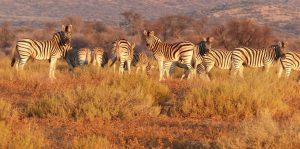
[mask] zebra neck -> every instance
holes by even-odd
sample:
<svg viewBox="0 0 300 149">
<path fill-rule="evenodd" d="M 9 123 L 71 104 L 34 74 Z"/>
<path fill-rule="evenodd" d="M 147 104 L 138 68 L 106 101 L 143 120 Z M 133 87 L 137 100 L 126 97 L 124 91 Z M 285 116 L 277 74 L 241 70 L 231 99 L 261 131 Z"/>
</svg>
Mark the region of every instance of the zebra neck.
<svg viewBox="0 0 300 149">
<path fill-rule="evenodd" d="M 155 41 L 151 47 L 152 48 L 150 48 L 153 53 L 156 53 L 161 45 L 162 45 L 162 42 L 159 40 L 155 40 Z"/>
</svg>

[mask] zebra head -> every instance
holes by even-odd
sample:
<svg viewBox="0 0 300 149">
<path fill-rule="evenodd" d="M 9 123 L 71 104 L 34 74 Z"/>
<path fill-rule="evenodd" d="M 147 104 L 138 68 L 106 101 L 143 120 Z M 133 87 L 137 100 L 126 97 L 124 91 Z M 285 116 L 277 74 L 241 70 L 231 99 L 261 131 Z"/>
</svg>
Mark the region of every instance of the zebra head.
<svg viewBox="0 0 300 149">
<path fill-rule="evenodd" d="M 206 54 L 207 52 L 208 54 L 211 48 L 212 42 L 214 38 L 212 37 L 208 37 L 206 38 L 205 38 L 201 41 L 200 42 L 198 45 L 199 45 L 199 53 L 202 55 Z"/>
<path fill-rule="evenodd" d="M 144 30 L 144 33 L 146 41 L 146 46 L 150 49 L 152 49 L 155 43 L 157 42 L 161 42 L 160 39 L 159 39 L 154 35 L 154 31 L 148 31 Z"/>
<path fill-rule="evenodd" d="M 280 41 L 276 44 L 278 45 L 272 46 L 275 50 L 276 55 L 276 59 L 283 58 L 281 59 L 285 59 L 285 53 L 284 52 L 287 45 L 287 43 L 282 41 Z"/>
<path fill-rule="evenodd" d="M 63 46 L 71 45 L 72 31 L 72 25 L 66 25 L 68 26 L 62 25 L 62 29 L 59 35 L 60 35 L 61 43 L 62 47 Z"/>
</svg>

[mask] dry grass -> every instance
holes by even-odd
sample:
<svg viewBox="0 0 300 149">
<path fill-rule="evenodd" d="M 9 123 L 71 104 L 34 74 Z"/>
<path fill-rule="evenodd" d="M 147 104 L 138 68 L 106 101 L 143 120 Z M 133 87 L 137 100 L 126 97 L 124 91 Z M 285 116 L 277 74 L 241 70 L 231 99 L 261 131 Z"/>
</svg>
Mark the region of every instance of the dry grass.
<svg viewBox="0 0 300 149">
<path fill-rule="evenodd" d="M 0 148 L 63 148 L 155 148 L 165 147 L 178 148 L 284 148 L 299 148 L 300 136 L 300 97 L 298 92 L 300 87 L 296 81 L 298 74 L 294 72 L 290 80 L 276 79 L 275 68 L 268 74 L 261 73 L 261 70 L 245 69 L 245 79 L 232 79 L 227 71 L 214 69 L 211 74 L 212 82 L 203 81 L 200 77 L 193 80 L 178 80 L 177 78 L 163 82 L 158 82 L 157 70 L 150 76 L 135 74 L 119 76 L 113 73 L 111 68 L 106 68 L 99 70 L 90 66 L 81 71 L 80 69 L 75 70 L 75 76 L 69 75 L 65 61 L 58 64 L 57 79 L 52 83 L 48 78 L 49 63 L 43 62 L 29 62 L 25 67 L 25 72 L 16 73 L 9 65 L 9 60 L 5 58 L 0 61 Z M 180 76 L 181 70 L 177 70 L 175 76 Z"/>
</svg>

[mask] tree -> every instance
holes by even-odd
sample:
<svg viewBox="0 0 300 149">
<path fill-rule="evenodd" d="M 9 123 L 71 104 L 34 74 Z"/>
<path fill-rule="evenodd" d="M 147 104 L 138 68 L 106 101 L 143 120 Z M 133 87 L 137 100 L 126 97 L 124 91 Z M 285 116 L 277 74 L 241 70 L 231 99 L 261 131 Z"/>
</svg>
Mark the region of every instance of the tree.
<svg viewBox="0 0 300 149">
<path fill-rule="evenodd" d="M 222 46 L 228 50 L 231 50 L 237 47 L 244 46 L 250 47 L 257 48 L 267 47 L 270 46 L 272 41 L 275 40 L 272 30 L 268 27 L 266 26 L 260 25 L 253 20 L 247 19 L 245 20 L 233 20 L 229 21 L 224 25 L 219 25 L 213 28 L 211 34 L 216 40 L 218 42 L 217 45 Z"/>
<path fill-rule="evenodd" d="M 127 33 L 130 36 L 140 35 L 140 34 L 144 27 L 144 22 L 141 15 L 133 11 L 126 11 L 121 14 L 123 17 L 123 19 L 120 25 Z"/>
<path fill-rule="evenodd" d="M 5 22 L 1 25 L 0 32 L 0 48 L 5 48 L 10 47 L 15 38 L 15 35 L 12 33 L 14 32 L 12 28 L 10 23 L 9 22 Z"/>
</svg>

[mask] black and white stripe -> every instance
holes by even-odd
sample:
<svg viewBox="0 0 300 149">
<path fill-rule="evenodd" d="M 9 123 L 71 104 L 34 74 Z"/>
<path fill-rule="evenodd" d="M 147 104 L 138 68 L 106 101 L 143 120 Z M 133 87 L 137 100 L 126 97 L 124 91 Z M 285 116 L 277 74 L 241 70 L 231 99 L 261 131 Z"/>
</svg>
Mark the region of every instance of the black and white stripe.
<svg viewBox="0 0 300 149">
<path fill-rule="evenodd" d="M 126 62 L 128 67 L 128 71 L 129 73 L 131 72 L 131 68 L 130 67 L 133 56 L 134 49 L 135 45 L 134 43 L 132 44 L 128 41 L 124 39 L 120 39 L 122 40 L 118 40 L 113 43 L 112 54 L 112 61 L 113 61 L 111 65 L 115 66 L 114 67 L 114 72 L 115 70 L 116 65 L 115 63 L 116 61 L 120 61 L 119 72 L 119 73 L 123 74 L 124 70 L 124 63 Z"/>
<path fill-rule="evenodd" d="M 71 37 L 72 25 L 63 26 L 65 25 L 62 26 L 62 31 L 58 32 L 54 34 L 52 40 L 46 41 L 40 41 L 29 39 L 22 39 L 18 41 L 15 47 L 14 51 L 14 55 L 12 59 L 11 66 L 13 67 L 16 62 L 16 69 L 18 70 L 20 66 L 21 71 L 22 70 L 23 70 L 25 64 L 29 58 L 40 60 L 50 60 L 50 68 L 49 77 L 54 80 L 55 76 L 56 62 L 58 58 L 66 56 L 65 55 L 66 51 L 70 49 L 71 47 Z"/>
<path fill-rule="evenodd" d="M 93 60 L 92 61 L 94 62 L 92 62 L 95 67 L 96 65 L 100 67 L 99 68 L 103 67 L 108 63 L 109 57 L 108 59 L 108 54 L 103 48 L 97 47 L 95 49 L 94 47 L 93 54 L 94 52 L 93 56 Z"/>
<path fill-rule="evenodd" d="M 195 71 L 194 73 L 195 75 L 197 70 L 199 72 L 200 68 L 203 68 L 200 70 L 205 70 L 203 65 L 202 63 L 204 59 L 204 55 L 205 55 L 210 52 L 213 39 L 213 37 L 209 37 L 205 38 L 196 45 L 196 49 L 195 47 L 193 53 L 192 65 Z M 187 77 L 188 73 L 188 67 L 187 69 L 186 65 L 182 64 L 182 61 L 177 61 L 179 62 L 174 62 L 171 66 L 170 71 L 170 73 L 171 75 L 174 71 L 176 66 L 180 68 L 184 68 L 185 69 L 184 73 L 181 78 L 183 78 Z"/>
<path fill-rule="evenodd" d="M 278 72 L 278 77 L 282 77 L 281 76 L 283 69 L 285 73 L 285 77 L 288 78 L 290 75 L 292 70 L 297 71 L 299 71 L 300 69 L 300 53 L 292 52 L 286 52 L 284 57 L 282 58 L 281 59 L 281 66 Z"/>
<path fill-rule="evenodd" d="M 208 53 L 203 56 L 203 61 L 201 65 L 197 67 L 197 72 L 201 74 L 205 74 L 208 79 L 209 79 L 208 74 L 213 67 L 216 67 L 221 69 L 225 69 L 229 70 L 231 67 L 231 63 L 232 51 L 221 50 L 211 49 Z"/>
<path fill-rule="evenodd" d="M 137 74 L 139 70 L 142 69 L 142 73 L 147 73 L 145 74 L 149 75 L 152 68 L 154 68 L 153 64 L 152 66 L 148 57 L 145 53 L 141 52 L 134 52 L 132 63 L 133 66 L 138 67 L 136 68 L 136 72 Z"/>
<path fill-rule="evenodd" d="M 70 72 L 71 71 L 73 71 L 74 67 L 78 66 L 79 65 L 82 69 L 83 67 L 83 65 L 91 63 L 91 50 L 88 48 L 79 48 L 81 49 L 76 50 L 78 49 L 69 50 L 66 54 L 66 60 L 68 64 Z"/>
<path fill-rule="evenodd" d="M 232 59 L 231 57 L 232 63 L 232 71 L 235 76 L 238 72 L 241 77 L 243 77 L 243 68 L 244 66 L 253 67 L 264 67 L 267 73 L 269 70 L 270 66 L 279 60 L 284 55 L 283 53 L 285 46 L 284 42 L 280 42 L 276 45 L 274 45 L 269 48 L 260 49 L 256 49 L 244 47 L 238 48 L 232 51 Z"/>
<path fill-rule="evenodd" d="M 159 80 L 163 80 L 163 76 L 165 72 L 168 78 L 169 76 L 170 68 L 173 62 L 177 62 L 177 61 L 181 60 L 182 62 L 187 68 L 189 72 L 193 72 L 193 68 L 191 64 L 193 57 L 193 52 L 196 47 L 193 43 L 187 41 L 185 42 L 180 42 L 171 44 L 163 42 L 157 37 L 155 36 L 153 31 L 146 31 L 145 29 L 144 34 L 146 38 L 147 46 L 151 51 L 152 51 L 155 58 L 158 62 L 160 72 L 160 76 Z"/>
</svg>

